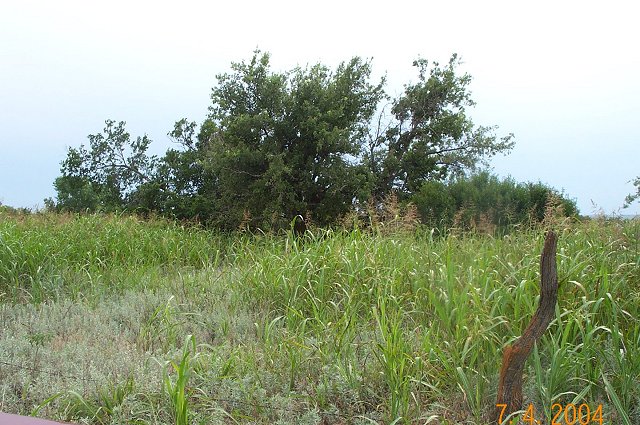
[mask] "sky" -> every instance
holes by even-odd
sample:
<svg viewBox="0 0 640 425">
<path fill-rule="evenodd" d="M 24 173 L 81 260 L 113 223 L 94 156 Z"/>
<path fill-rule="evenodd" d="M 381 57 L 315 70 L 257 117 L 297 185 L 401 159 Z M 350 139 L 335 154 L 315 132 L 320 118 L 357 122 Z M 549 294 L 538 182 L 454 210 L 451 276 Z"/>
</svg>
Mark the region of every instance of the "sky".
<svg viewBox="0 0 640 425">
<path fill-rule="evenodd" d="M 490 164 L 497 175 L 521 181 L 541 181 L 575 198 L 582 214 L 605 213 L 640 214 L 640 202 L 620 211 L 626 195 L 635 191 L 630 181 L 640 174 L 640 80 L 640 29 L 636 2 L 543 1 L 531 2 L 495 1 L 294 1 L 125 1 L 95 2 L 62 0 L 0 2 L 0 203 L 17 207 L 42 208 L 44 198 L 56 196 L 53 184 L 68 148 L 88 143 L 87 136 L 101 132 L 107 119 L 125 122 L 133 138 L 147 134 L 153 141 L 151 150 L 160 156 L 173 145 L 167 134 L 182 117 L 201 122 L 206 116 L 216 75 L 230 71 L 230 63 L 249 59 L 256 48 L 269 52 L 276 71 L 320 62 L 332 67 L 355 56 L 372 58 L 375 77 L 387 76 L 387 91 L 394 96 L 417 77 L 411 62 L 419 57 L 444 63 L 454 51 L 464 60 L 461 69 L 474 77 L 470 86 L 476 105 L 469 113 L 477 125 L 498 125 L 498 136 L 514 132 L 516 145 L 510 154 L 493 158 Z"/>
</svg>

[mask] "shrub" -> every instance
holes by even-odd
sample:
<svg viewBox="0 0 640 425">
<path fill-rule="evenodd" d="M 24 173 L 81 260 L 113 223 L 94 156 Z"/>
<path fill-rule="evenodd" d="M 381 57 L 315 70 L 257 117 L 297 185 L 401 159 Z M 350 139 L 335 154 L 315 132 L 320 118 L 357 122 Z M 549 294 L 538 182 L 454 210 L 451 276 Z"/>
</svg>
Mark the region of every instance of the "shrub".
<svg viewBox="0 0 640 425">
<path fill-rule="evenodd" d="M 503 180 L 485 170 L 468 176 L 456 178 L 445 183 L 439 182 L 426 182 L 410 200 L 417 208 L 422 222 L 434 227 L 461 227 L 467 229 L 490 228 L 496 227 L 504 229 L 517 224 L 525 224 L 533 222 L 542 222 L 545 216 L 545 210 L 549 203 L 554 203 L 561 207 L 562 214 L 568 217 L 577 215 L 578 211 L 574 200 L 568 198 L 562 193 L 540 182 L 534 183 L 519 183 L 510 177 Z"/>
</svg>

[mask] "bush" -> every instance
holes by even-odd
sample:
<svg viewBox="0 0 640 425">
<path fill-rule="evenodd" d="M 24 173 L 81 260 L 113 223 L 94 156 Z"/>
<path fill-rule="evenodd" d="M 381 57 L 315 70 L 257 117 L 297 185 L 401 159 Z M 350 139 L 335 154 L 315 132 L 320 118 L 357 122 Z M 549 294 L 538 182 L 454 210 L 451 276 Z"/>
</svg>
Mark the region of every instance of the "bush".
<svg viewBox="0 0 640 425">
<path fill-rule="evenodd" d="M 505 229 L 516 224 L 524 224 L 534 222 L 540 222 L 544 219 L 546 207 L 551 204 L 561 206 L 562 215 L 569 217 L 577 215 L 578 211 L 574 200 L 568 198 L 563 193 L 541 183 L 519 183 L 511 178 L 501 179 L 485 170 L 466 177 L 461 177 L 445 182 L 426 182 L 418 192 L 409 199 L 417 208 L 422 222 L 433 227 L 462 227 L 466 229 L 484 227 Z"/>
</svg>

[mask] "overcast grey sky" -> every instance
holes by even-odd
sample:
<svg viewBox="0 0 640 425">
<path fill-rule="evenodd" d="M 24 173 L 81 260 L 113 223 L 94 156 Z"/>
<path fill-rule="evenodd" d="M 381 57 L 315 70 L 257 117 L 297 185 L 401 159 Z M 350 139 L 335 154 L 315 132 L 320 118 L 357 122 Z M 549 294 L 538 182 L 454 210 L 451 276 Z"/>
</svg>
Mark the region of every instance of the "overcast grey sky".
<svg viewBox="0 0 640 425">
<path fill-rule="evenodd" d="M 523 181 L 542 181 L 576 198 L 582 214 L 594 212 L 593 202 L 607 213 L 617 211 L 633 188 L 629 181 L 640 174 L 640 146 L 638 120 L 640 113 L 640 29 L 636 2 L 541 1 L 531 2 L 497 1 L 297 1 L 130 1 L 32 1 L 0 2 L 0 202 L 9 206 L 40 207 L 44 198 L 56 195 L 52 185 L 68 147 L 87 143 L 86 135 L 101 132 L 105 119 L 124 120 L 132 136 L 150 135 L 155 153 L 162 154 L 171 144 L 166 134 L 182 116 L 201 123 L 206 114 L 215 75 L 229 70 L 230 62 L 249 58 L 256 47 L 271 53 L 274 68 L 282 70 L 319 61 L 331 66 L 355 56 L 372 57 L 375 75 L 387 74 L 389 93 L 400 93 L 402 85 L 417 77 L 410 63 L 419 56 L 443 62 L 455 51 L 464 59 L 463 70 L 474 76 L 471 88 L 477 105 L 471 113 L 477 124 L 500 126 L 499 134 L 515 133 L 516 146 L 511 154 L 491 161 L 496 173 Z M 623 214 L 640 213 L 638 202 Z"/>
</svg>

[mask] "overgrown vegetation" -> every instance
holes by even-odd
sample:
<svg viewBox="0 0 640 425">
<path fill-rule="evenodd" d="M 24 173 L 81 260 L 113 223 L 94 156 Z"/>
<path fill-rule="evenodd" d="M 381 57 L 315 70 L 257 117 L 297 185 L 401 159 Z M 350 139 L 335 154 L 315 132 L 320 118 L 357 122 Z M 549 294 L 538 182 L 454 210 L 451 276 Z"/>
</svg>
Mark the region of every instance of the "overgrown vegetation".
<svg viewBox="0 0 640 425">
<path fill-rule="evenodd" d="M 145 221 L 125 216 L 30 214 L 1 214 L 0 221 L 0 405 L 2 411 L 97 424 L 235 423 L 294 424 L 384 423 L 483 424 L 493 410 L 502 346 L 521 334 L 536 307 L 543 228 L 535 224 L 498 236 L 477 228 L 473 232 L 443 231 L 413 225 L 403 214 L 380 215 L 376 225 L 339 231 L 313 230 L 303 236 L 243 233 L 230 237 L 157 219 Z M 640 222 L 597 220 L 571 223 L 553 216 L 549 207 L 545 223 L 558 231 L 559 302 L 556 317 L 526 366 L 525 403 L 534 403 L 537 419 L 549 421 L 552 403 L 602 405 L 605 423 L 640 423 Z"/>
<path fill-rule="evenodd" d="M 420 59 L 414 62 L 418 75 L 417 81 L 406 85 L 403 93 L 394 99 L 384 92 L 384 80 L 372 81 L 372 63 L 357 57 L 342 63 L 333 69 L 321 64 L 279 72 L 271 70 L 269 54 L 256 51 L 250 60 L 231 64 L 231 72 L 219 75 L 212 91 L 208 118 L 200 125 L 185 119 L 177 121 L 169 135 L 181 148 L 168 150 L 164 157 L 148 156 L 147 151 L 151 141 L 147 136 L 131 138 L 123 122 L 107 121 L 103 132 L 89 136 L 88 146 L 71 147 L 55 182 L 58 199 L 45 201 L 49 209 L 74 212 L 121 211 L 152 213 L 171 218 L 196 220 L 219 229 L 234 230 L 240 227 L 268 230 L 287 229 L 293 217 L 300 215 L 322 226 L 334 225 L 353 208 L 361 209 L 370 202 L 378 203 L 393 191 L 404 204 L 421 192 L 423 185 L 444 180 L 473 170 L 496 154 L 508 152 L 513 146 L 512 135 L 496 137 L 496 127 L 476 126 L 466 110 L 474 105 L 468 86 L 472 77 L 458 72 L 460 61 L 454 54 L 445 65 Z"/>
<path fill-rule="evenodd" d="M 5 213 L 0 212 L 0 293 L 9 298 L 37 303 L 58 297 L 90 297 L 103 292 L 105 287 L 115 292 L 140 284 L 154 288 L 156 280 L 162 279 L 177 268 L 196 269 L 215 266 L 223 253 L 224 239 L 211 233 L 159 219 L 144 222 L 135 216 L 117 215 L 104 216 L 96 215 Z"/>
</svg>

